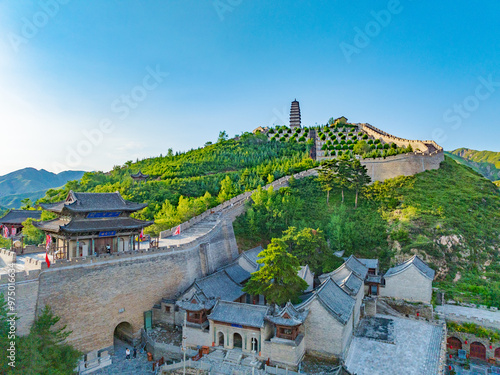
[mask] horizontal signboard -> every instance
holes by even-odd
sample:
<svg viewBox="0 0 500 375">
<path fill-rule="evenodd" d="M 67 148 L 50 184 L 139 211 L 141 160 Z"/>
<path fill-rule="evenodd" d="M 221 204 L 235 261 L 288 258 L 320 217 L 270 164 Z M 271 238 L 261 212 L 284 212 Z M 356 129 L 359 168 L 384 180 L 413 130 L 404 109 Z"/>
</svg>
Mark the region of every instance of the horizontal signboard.
<svg viewBox="0 0 500 375">
<path fill-rule="evenodd" d="M 116 235 L 116 231 L 101 231 L 103 232 L 99 232 L 99 237 L 107 237 L 114 236 Z"/>
<path fill-rule="evenodd" d="M 90 212 L 92 213 L 88 213 L 87 218 L 107 218 L 116 217 L 120 216 L 121 212 Z"/>
</svg>

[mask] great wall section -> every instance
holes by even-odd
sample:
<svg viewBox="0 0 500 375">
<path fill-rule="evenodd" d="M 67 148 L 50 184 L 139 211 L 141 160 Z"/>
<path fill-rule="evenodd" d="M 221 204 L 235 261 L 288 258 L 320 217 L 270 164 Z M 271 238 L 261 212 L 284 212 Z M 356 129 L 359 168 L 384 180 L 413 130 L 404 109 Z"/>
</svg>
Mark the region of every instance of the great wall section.
<svg viewBox="0 0 500 375">
<path fill-rule="evenodd" d="M 27 334 L 37 314 L 48 304 L 61 319 L 60 324 L 66 325 L 72 332 L 67 341 L 83 352 L 99 349 L 112 349 L 115 326 L 125 321 L 132 326 L 134 336 L 138 336 L 143 325 L 143 313 L 149 310 L 163 298 L 172 298 L 191 284 L 195 279 L 206 275 L 228 263 L 239 254 L 232 225 L 235 218 L 244 211 L 245 204 L 254 192 L 250 190 L 181 224 L 182 235 L 171 237 L 175 228 L 160 233 L 160 247 L 68 261 L 58 261 L 49 268 L 41 261 L 31 260 L 24 263 L 21 270 L 17 264 L 15 287 L 17 299 L 18 334 Z M 387 143 L 393 142 L 400 146 L 412 145 L 414 152 L 377 159 L 363 159 L 362 164 L 366 166 L 373 181 L 382 181 L 402 175 L 411 175 L 433 169 L 438 169 L 444 158 L 444 150 L 433 141 L 413 141 L 397 138 L 367 124 L 357 124 L 368 134 Z M 0 250 L 0 259 L 6 264 L 16 263 L 16 254 L 7 250 Z M 277 189 L 288 185 L 291 176 L 285 176 L 265 186 Z M 7 293 L 9 286 L 8 274 L 0 274 L 0 292 Z M 297 179 L 318 174 L 314 168 L 294 175 Z M 321 161 L 321 154 L 316 158 Z"/>
</svg>

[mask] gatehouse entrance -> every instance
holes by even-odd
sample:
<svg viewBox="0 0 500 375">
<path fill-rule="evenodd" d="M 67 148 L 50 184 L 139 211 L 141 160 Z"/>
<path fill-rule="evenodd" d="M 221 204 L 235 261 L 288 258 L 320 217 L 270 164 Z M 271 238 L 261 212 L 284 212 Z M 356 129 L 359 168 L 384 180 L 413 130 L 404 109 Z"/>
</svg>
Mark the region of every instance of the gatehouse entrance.
<svg viewBox="0 0 500 375">
<path fill-rule="evenodd" d="M 233 347 L 236 348 L 242 349 L 242 336 L 238 333 L 234 333 L 233 338 Z"/>
</svg>

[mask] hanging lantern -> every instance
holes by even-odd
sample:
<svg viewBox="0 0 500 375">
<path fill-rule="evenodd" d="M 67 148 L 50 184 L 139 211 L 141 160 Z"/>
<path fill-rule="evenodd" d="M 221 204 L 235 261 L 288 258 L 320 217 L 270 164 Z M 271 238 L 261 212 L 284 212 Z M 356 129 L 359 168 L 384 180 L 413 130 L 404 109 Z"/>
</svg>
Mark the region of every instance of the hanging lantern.
<svg viewBox="0 0 500 375">
<path fill-rule="evenodd" d="M 452 366 L 450 364 L 449 366 L 449 370 L 451 371 L 452 370 Z"/>
<path fill-rule="evenodd" d="M 416 313 L 417 317 L 419 317 L 419 312 Z"/>
<path fill-rule="evenodd" d="M 490 343 L 489 347 L 490 351 L 492 349 L 492 345 Z"/>
<path fill-rule="evenodd" d="M 468 343 L 467 338 L 465 341 L 466 346 Z"/>
<path fill-rule="evenodd" d="M 452 354 L 450 354 L 449 356 L 450 360 L 452 358 Z"/>
</svg>

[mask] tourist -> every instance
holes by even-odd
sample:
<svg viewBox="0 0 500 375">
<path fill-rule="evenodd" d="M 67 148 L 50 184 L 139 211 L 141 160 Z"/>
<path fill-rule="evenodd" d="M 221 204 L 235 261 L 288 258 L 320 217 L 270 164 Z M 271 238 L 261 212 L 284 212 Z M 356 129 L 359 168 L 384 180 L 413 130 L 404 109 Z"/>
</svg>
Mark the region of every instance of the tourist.
<svg viewBox="0 0 500 375">
<path fill-rule="evenodd" d="M 133 352 L 133 358 L 136 358 L 137 356 L 137 349 L 138 348 L 134 347 Z"/>
<path fill-rule="evenodd" d="M 109 255 L 111 251 L 110 245 L 108 243 L 106 246 L 106 250 Z"/>
<path fill-rule="evenodd" d="M 129 360 L 130 358 L 130 349 L 126 348 L 126 359 Z"/>
</svg>

